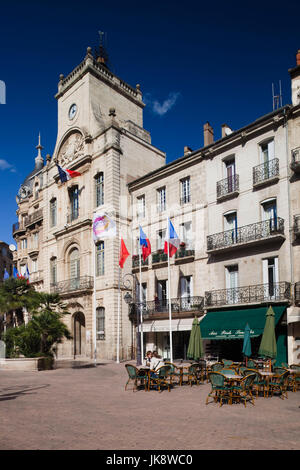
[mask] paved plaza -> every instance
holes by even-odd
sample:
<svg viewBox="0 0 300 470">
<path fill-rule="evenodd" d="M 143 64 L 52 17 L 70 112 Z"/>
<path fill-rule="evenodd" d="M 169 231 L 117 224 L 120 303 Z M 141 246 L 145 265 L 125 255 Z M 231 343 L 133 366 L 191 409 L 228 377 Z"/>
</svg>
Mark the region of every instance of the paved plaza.
<svg viewBox="0 0 300 470">
<path fill-rule="evenodd" d="M 295 450 L 300 448 L 300 392 L 289 392 L 288 399 L 282 400 L 278 397 L 257 399 L 254 406 L 249 403 L 246 408 L 241 404 L 219 406 L 214 403 L 205 406 L 205 400 L 210 388 L 210 384 L 176 387 L 170 392 L 144 391 L 133 392 L 131 388 L 125 392 L 124 387 L 127 380 L 127 374 L 123 363 L 102 363 L 96 367 L 72 369 L 68 368 L 37 372 L 0 372 L 0 419 L 1 450 L 62 449 L 143 450 L 205 450 Z"/>
</svg>

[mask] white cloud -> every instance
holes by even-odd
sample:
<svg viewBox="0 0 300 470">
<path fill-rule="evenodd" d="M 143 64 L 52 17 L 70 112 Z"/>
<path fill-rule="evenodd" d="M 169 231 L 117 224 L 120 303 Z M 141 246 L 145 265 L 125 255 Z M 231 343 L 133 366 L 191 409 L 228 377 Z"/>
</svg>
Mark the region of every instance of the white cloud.
<svg viewBox="0 0 300 470">
<path fill-rule="evenodd" d="M 0 171 L 10 170 L 8 171 L 15 173 L 16 171 L 16 170 L 13 165 L 10 164 L 10 163 L 3 159 L 0 159 Z"/>
<path fill-rule="evenodd" d="M 144 99 L 145 103 L 150 105 L 154 114 L 161 116 L 165 115 L 176 103 L 181 93 L 177 92 L 171 92 L 166 100 L 164 100 L 162 104 L 157 100 L 152 99 L 150 94 L 147 94 Z"/>
</svg>

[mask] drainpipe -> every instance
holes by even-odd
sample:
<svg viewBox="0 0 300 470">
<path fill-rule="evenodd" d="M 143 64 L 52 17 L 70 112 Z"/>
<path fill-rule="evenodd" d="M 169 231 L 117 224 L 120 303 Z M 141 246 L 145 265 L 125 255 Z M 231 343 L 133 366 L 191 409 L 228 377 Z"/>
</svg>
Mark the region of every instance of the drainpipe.
<svg viewBox="0 0 300 470">
<path fill-rule="evenodd" d="M 293 293 L 294 285 L 294 261 L 293 257 L 292 236 L 292 231 L 293 221 L 291 211 L 290 183 L 289 153 L 288 138 L 288 119 L 287 110 L 285 107 L 284 112 L 284 116 L 285 138 L 286 156 L 287 174 L 287 184 L 288 206 L 289 228 L 289 241 L 290 263 L 290 270 L 291 288 Z M 294 324 L 290 327 L 287 321 L 288 333 L 288 337 L 290 329 L 292 336 L 294 336 Z M 288 345 L 287 351 L 288 355 L 288 363 L 290 362 L 289 359 L 290 356 L 289 351 L 289 340 Z M 292 352 L 291 354 L 291 359 L 293 363 Z"/>
</svg>

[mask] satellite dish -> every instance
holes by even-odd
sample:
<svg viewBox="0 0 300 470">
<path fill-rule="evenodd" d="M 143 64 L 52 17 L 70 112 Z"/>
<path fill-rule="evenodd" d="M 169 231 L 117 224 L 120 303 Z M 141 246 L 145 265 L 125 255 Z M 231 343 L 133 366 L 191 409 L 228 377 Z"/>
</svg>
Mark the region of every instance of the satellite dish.
<svg viewBox="0 0 300 470">
<path fill-rule="evenodd" d="M 15 250 L 16 252 L 16 249 L 15 245 L 11 244 L 9 246 L 10 251 L 14 252 Z"/>
</svg>

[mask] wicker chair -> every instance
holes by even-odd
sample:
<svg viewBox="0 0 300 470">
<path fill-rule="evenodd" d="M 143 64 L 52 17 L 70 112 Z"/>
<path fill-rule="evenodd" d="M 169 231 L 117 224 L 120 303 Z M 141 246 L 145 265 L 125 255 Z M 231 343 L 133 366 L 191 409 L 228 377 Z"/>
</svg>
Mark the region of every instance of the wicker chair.
<svg viewBox="0 0 300 470">
<path fill-rule="evenodd" d="M 149 387 L 153 386 L 158 389 L 159 393 L 160 392 L 162 387 L 167 387 L 169 392 L 172 385 L 172 380 L 170 375 L 171 367 L 169 366 L 164 365 L 155 371 L 150 371 L 150 378 Z"/>
<path fill-rule="evenodd" d="M 300 386 L 300 365 L 298 364 L 293 364 L 288 368 L 295 370 L 295 373 L 296 371 L 297 375 L 292 374 L 292 383 L 293 391 L 297 391 Z"/>
<path fill-rule="evenodd" d="M 237 375 L 237 373 L 235 369 L 233 368 L 225 368 L 221 370 L 221 372 L 222 374 Z"/>
<path fill-rule="evenodd" d="M 260 373 L 260 372 L 255 369 L 244 368 L 241 372 L 241 375 L 246 376 L 250 374 L 255 374 L 255 378 L 253 382 L 252 387 L 256 392 L 256 398 L 260 394 L 258 393 L 262 391 L 265 398 L 265 394 L 268 390 L 268 386 L 267 382 L 264 378 Z"/>
<path fill-rule="evenodd" d="M 179 368 L 174 364 L 169 362 L 165 362 L 165 366 L 169 366 L 170 367 L 170 371 L 169 373 L 171 382 L 177 383 L 180 385 L 182 385 L 182 376 Z M 174 380 L 175 378 L 175 382 Z"/>
<path fill-rule="evenodd" d="M 217 372 L 221 371 L 224 367 L 224 365 L 220 362 L 218 362 L 211 365 L 211 371 L 213 372 Z"/>
<path fill-rule="evenodd" d="M 185 377 L 188 380 L 184 383 L 186 383 L 192 386 L 193 381 L 194 383 L 195 381 L 198 386 L 198 375 L 197 377 L 198 369 L 198 365 L 197 363 L 193 363 L 188 367 L 183 367 L 182 374 L 182 384 Z"/>
<path fill-rule="evenodd" d="M 222 359 L 221 362 L 223 363 L 224 367 L 227 367 L 232 366 L 233 362 L 232 360 Z"/>
<path fill-rule="evenodd" d="M 208 395 L 206 399 L 206 406 L 208 403 L 209 397 L 213 398 L 214 402 L 216 402 L 220 399 L 220 406 L 222 406 L 222 403 L 224 399 L 229 400 L 230 404 L 232 399 L 231 400 L 232 387 L 227 386 L 226 384 L 226 380 L 225 376 L 221 373 L 217 372 L 210 372 L 209 375 L 209 380 L 211 384 L 211 390 Z"/>
<path fill-rule="evenodd" d="M 254 405 L 255 405 L 252 393 L 253 382 L 254 382 L 256 376 L 255 373 L 252 373 L 247 375 L 243 378 L 238 386 L 233 386 L 232 397 L 232 399 L 237 399 L 238 401 L 243 400 L 244 402 L 245 408 L 247 399 Z"/>
<path fill-rule="evenodd" d="M 258 368 L 257 367 L 256 363 L 253 361 L 255 360 L 249 359 L 247 361 L 247 368 L 254 369 Z"/>
<path fill-rule="evenodd" d="M 278 392 L 280 394 L 280 398 L 285 399 L 283 398 L 288 398 L 288 394 L 287 390 L 288 384 L 288 379 L 289 373 L 290 372 L 286 371 L 282 373 L 277 375 L 273 375 L 272 379 L 269 384 L 269 389 L 272 397 L 274 393 Z"/>
<path fill-rule="evenodd" d="M 125 367 L 127 371 L 128 375 L 128 379 L 125 386 L 125 390 L 127 390 L 127 385 L 132 381 L 134 385 L 133 390 L 133 391 L 138 390 L 138 385 L 143 386 L 146 392 L 147 388 L 148 380 L 148 375 L 144 374 L 144 372 L 143 371 L 138 369 L 134 366 L 130 364 L 126 364 Z"/>
</svg>

